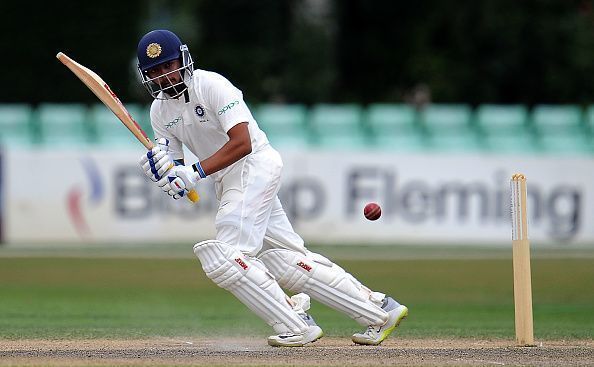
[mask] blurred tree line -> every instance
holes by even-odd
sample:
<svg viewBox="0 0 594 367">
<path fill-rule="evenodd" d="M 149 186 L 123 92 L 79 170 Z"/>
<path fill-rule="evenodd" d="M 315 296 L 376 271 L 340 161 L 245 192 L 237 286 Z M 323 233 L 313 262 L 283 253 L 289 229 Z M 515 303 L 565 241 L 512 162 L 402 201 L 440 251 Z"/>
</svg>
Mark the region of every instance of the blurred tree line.
<svg viewBox="0 0 594 367">
<path fill-rule="evenodd" d="M 594 10 L 592 1 L 576 0 L 469 0 L 451 1 L 277 0 L 177 1 L 105 0 L 101 2 L 76 2 L 58 1 L 26 3 L 4 2 L 2 6 L 5 15 L 0 34 L 5 53 L 1 58 L 3 74 L 2 102 L 84 101 L 95 102 L 94 97 L 54 58 L 57 51 L 63 51 L 99 73 L 125 101 L 149 102 L 148 96 L 137 82 L 134 67 L 136 42 L 147 31 L 156 28 L 168 28 L 176 32 L 189 46 L 197 67 L 220 72 L 241 88 L 249 103 L 270 102 L 398 102 L 432 98 L 434 102 L 493 103 L 588 103 L 594 101 Z"/>
</svg>

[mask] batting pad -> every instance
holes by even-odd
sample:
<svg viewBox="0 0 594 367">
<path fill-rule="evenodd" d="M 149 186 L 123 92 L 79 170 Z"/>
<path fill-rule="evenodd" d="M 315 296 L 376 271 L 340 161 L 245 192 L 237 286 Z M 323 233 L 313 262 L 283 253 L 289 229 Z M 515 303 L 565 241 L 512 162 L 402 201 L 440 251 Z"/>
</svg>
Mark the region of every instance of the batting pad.
<svg viewBox="0 0 594 367">
<path fill-rule="evenodd" d="M 343 312 L 363 326 L 373 325 L 377 326 L 385 324 L 388 319 L 388 314 L 379 305 L 386 294 L 373 292 L 358 281 L 350 274 L 340 267 L 321 255 L 309 251 L 306 255 L 285 249 L 270 249 L 261 253 L 258 257 L 266 266 L 275 277 L 281 286 L 293 292 L 304 292 L 320 302 L 339 311 Z"/>
<path fill-rule="evenodd" d="M 288 303 L 286 295 L 272 276 L 258 259 L 249 258 L 233 247 L 223 242 L 215 240 L 208 240 L 196 244 L 193 251 L 200 260 L 206 275 L 220 287 L 228 290 L 269 325 L 279 334 L 290 332 L 297 334 L 306 332 L 308 327 L 304 320 L 296 313 Z"/>
</svg>

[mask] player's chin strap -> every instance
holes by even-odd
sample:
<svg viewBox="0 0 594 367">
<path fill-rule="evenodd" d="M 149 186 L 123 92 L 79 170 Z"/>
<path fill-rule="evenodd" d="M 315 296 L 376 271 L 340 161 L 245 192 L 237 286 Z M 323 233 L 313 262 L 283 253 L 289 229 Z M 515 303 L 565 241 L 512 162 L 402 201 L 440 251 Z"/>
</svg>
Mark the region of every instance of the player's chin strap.
<svg viewBox="0 0 594 367">
<path fill-rule="evenodd" d="M 310 252 L 304 254 L 285 249 L 269 249 L 257 256 L 266 266 L 282 287 L 296 293 L 303 292 L 322 303 L 328 306 L 345 313 L 363 326 L 373 325 L 378 326 L 385 324 L 388 319 L 388 314 L 380 307 L 385 294 L 374 292 L 364 286 L 351 275 L 340 267 L 321 255 Z"/>
<path fill-rule="evenodd" d="M 189 103 L 190 100 L 189 97 L 188 89 L 186 88 L 187 89 L 183 92 L 184 98 L 185 103 Z"/>
</svg>

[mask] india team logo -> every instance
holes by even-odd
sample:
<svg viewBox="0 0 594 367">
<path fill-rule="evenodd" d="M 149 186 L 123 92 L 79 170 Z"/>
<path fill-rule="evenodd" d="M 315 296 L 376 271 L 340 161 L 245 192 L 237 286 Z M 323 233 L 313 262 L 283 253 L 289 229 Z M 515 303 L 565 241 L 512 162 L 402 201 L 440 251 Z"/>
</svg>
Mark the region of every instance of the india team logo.
<svg viewBox="0 0 594 367">
<path fill-rule="evenodd" d="M 157 43 L 152 43 L 148 45 L 146 51 L 147 56 L 151 58 L 155 58 L 159 56 L 160 55 L 162 50 L 161 45 L 160 45 Z"/>
<path fill-rule="evenodd" d="M 203 107 L 199 105 L 196 105 L 195 110 L 195 114 L 196 112 L 197 116 L 202 117 L 204 116 L 205 112 Z"/>
</svg>

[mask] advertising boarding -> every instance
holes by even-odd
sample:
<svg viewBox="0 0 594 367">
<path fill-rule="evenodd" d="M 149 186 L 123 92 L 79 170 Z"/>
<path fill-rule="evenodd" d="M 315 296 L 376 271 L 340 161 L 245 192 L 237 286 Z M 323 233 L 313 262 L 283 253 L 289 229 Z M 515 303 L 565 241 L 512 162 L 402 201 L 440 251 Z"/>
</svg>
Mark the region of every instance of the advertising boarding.
<svg viewBox="0 0 594 367">
<path fill-rule="evenodd" d="M 594 159 L 575 157 L 562 158 L 473 155 L 398 155 L 388 153 L 310 152 L 282 152 L 284 164 L 282 187 L 279 195 L 294 227 L 309 244 L 414 244 L 509 245 L 511 236 L 509 186 L 510 175 L 520 172 L 526 175 L 528 184 L 529 237 L 535 246 L 594 246 Z M 99 150 L 82 151 L 6 151 L 3 160 L 3 201 L 4 241 L 11 243 L 50 243 L 185 242 L 192 243 L 215 237 L 214 218 L 218 204 L 210 179 L 203 180 L 197 188 L 202 200 L 196 205 L 184 199 L 175 202 L 145 177 L 137 164 L 139 152 Z M 382 206 L 382 217 L 376 221 L 367 221 L 363 215 L 363 208 L 367 202 L 376 202 Z"/>
</svg>

